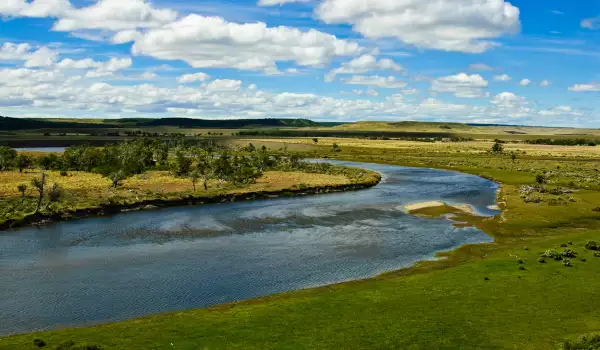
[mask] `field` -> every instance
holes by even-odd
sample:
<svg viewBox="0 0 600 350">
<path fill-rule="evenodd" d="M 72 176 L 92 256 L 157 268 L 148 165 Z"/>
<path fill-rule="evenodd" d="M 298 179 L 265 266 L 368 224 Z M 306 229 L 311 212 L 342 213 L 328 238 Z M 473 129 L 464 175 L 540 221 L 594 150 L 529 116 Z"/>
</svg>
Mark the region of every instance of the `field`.
<svg viewBox="0 0 600 350">
<path fill-rule="evenodd" d="M 289 190 L 300 190 L 306 188 L 322 188 L 330 186 L 334 187 L 357 183 L 377 182 L 375 173 L 366 173 L 363 178 L 351 177 L 355 170 L 347 172 L 342 167 L 333 168 L 330 174 L 287 171 L 267 171 L 254 183 L 242 186 L 238 186 L 213 180 L 207 182 L 208 190 L 204 190 L 202 182 L 197 182 L 195 192 L 190 179 L 176 177 L 166 171 L 150 171 L 124 180 L 119 188 L 111 188 L 111 181 L 98 174 L 74 171 L 62 175 L 57 171 L 46 171 L 48 186 L 57 183 L 63 190 L 63 195 L 57 203 L 53 203 L 42 212 L 48 211 L 62 213 L 67 216 L 75 211 L 112 205 L 132 205 L 150 200 L 173 201 L 193 196 L 207 198 L 235 194 L 248 194 L 260 192 L 277 192 Z M 9 219 L 19 219 L 33 212 L 36 204 L 37 193 L 30 183 L 32 179 L 40 177 L 40 172 L 36 170 L 27 170 L 22 173 L 15 170 L 0 172 L 0 224 Z M 28 185 L 23 197 L 17 186 L 22 184 Z"/>
<path fill-rule="evenodd" d="M 316 143 L 310 138 L 290 139 L 247 139 L 256 145 L 302 144 L 312 157 L 316 157 L 456 170 L 493 179 L 502 184 L 498 202 L 503 211 L 498 217 L 487 219 L 464 215 L 458 218 L 482 229 L 494 238 L 494 243 L 464 246 L 454 251 L 440 254 L 441 259 L 422 262 L 410 268 L 390 273 L 371 279 L 299 291 L 204 309 L 155 315 L 128 321 L 78 329 L 68 329 L 9 337 L 0 340 L 0 349 L 32 349 L 34 338 L 41 338 L 52 347 L 66 341 L 101 345 L 107 349 L 273 349 L 278 348 L 359 349 L 557 349 L 566 339 L 573 340 L 583 334 L 600 332 L 600 316 L 597 302 L 600 298 L 600 258 L 598 253 L 585 247 L 589 240 L 600 241 L 600 148 L 584 146 L 573 147 L 515 144 L 505 144 L 503 153 L 490 153 L 493 142 L 481 141 L 453 143 L 443 142 L 429 143 L 419 142 L 322 138 Z M 566 254 L 558 260 L 540 255 L 549 250 Z M 448 208 L 421 212 L 435 218 Z M 334 142 L 341 148 L 338 153 L 331 148 Z"/>
</svg>

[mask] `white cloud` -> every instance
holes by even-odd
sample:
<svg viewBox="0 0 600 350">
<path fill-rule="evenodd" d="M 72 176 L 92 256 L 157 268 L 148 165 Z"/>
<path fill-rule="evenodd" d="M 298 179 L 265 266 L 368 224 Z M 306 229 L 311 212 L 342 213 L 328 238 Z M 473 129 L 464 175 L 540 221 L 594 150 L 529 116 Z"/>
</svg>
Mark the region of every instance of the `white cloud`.
<svg viewBox="0 0 600 350">
<path fill-rule="evenodd" d="M 273 74 L 278 72 L 276 63 L 282 61 L 293 62 L 301 66 L 322 66 L 335 57 L 346 56 L 353 56 L 359 53 L 362 49 L 357 43 L 339 39 L 332 35 L 317 31 L 313 29 L 303 32 L 295 28 L 282 26 L 278 27 L 268 27 L 262 22 L 242 24 L 228 22 L 219 17 L 208 17 L 192 14 L 160 28 L 149 30 L 136 40 L 132 49 L 134 54 L 151 56 L 163 60 L 182 60 L 197 68 L 234 68 L 242 70 L 263 71 Z"/>
<path fill-rule="evenodd" d="M 397 78 L 393 76 L 384 77 L 376 75 L 372 76 L 355 75 L 347 79 L 341 79 L 345 84 L 356 85 L 372 86 L 382 88 L 391 89 L 402 88 L 406 86 L 405 82 L 397 80 Z"/>
<path fill-rule="evenodd" d="M 325 76 L 325 81 L 330 82 L 335 79 L 336 75 L 343 74 L 363 74 L 375 70 L 390 70 L 399 72 L 405 70 L 402 66 L 387 58 L 380 59 L 370 54 L 365 54 L 350 61 L 342 63 L 340 67 L 332 70 Z"/>
<path fill-rule="evenodd" d="M 211 91 L 220 92 L 233 92 L 241 90 L 242 83 L 240 80 L 218 79 L 213 81 L 207 85 L 207 89 Z"/>
<path fill-rule="evenodd" d="M 49 48 L 45 46 L 36 49 L 27 43 L 17 44 L 6 42 L 0 48 L 0 60 L 13 61 L 25 61 L 24 66 L 28 68 L 45 67 L 53 65 L 57 60 L 59 55 L 58 51 Z"/>
<path fill-rule="evenodd" d="M 543 87 L 547 87 L 551 85 L 552 83 L 551 81 L 547 80 L 542 80 L 544 81 L 540 82 L 540 86 Z"/>
<path fill-rule="evenodd" d="M 525 86 L 529 86 L 532 82 L 531 80 L 527 79 L 523 79 L 520 81 L 520 85 Z"/>
<path fill-rule="evenodd" d="M 198 81 L 203 82 L 209 79 L 210 77 L 211 76 L 205 73 L 199 72 L 198 73 L 188 74 L 183 75 L 178 78 L 178 82 L 183 83 L 190 83 Z"/>
<path fill-rule="evenodd" d="M 504 74 L 500 75 L 494 76 L 494 80 L 498 81 L 502 81 L 504 82 L 512 80 L 512 78 L 506 74 Z"/>
<path fill-rule="evenodd" d="M 25 43 L 18 44 L 7 42 L 0 47 L 0 60 L 26 60 L 27 56 L 29 55 L 32 48 L 29 44 Z"/>
<path fill-rule="evenodd" d="M 518 96 L 511 92 L 503 92 L 496 95 L 490 102 L 491 103 L 497 106 L 506 108 L 513 107 L 522 106 L 520 105 L 526 104 L 526 100 L 524 97 Z"/>
<path fill-rule="evenodd" d="M 600 17 L 593 17 L 595 18 L 591 18 L 583 19 L 580 24 L 582 28 L 590 29 L 591 30 L 595 30 L 600 29 Z"/>
<path fill-rule="evenodd" d="M 67 70 L 72 69 L 84 70 L 95 69 L 92 71 L 88 71 L 85 77 L 95 78 L 100 77 L 109 76 L 118 71 L 132 67 L 132 62 L 131 58 L 112 58 L 107 61 L 101 62 L 88 58 L 79 60 L 75 60 L 68 58 L 60 61 L 56 66 L 59 69 L 63 69 Z"/>
<path fill-rule="evenodd" d="M 485 51 L 497 45 L 488 39 L 496 38 L 508 33 L 515 33 L 520 30 L 519 9 L 502 0 L 438 0 L 434 2 L 419 0 L 324 0 L 316 10 L 317 16 L 327 24 L 351 24 L 354 30 L 371 39 L 393 37 L 405 43 L 423 48 L 477 53 Z"/>
<path fill-rule="evenodd" d="M 149 28 L 162 26 L 173 21 L 177 18 L 177 13 L 169 9 L 157 9 L 153 7 L 147 2 L 143 0 L 99 0 L 98 2 L 88 7 L 69 10 L 55 23 L 53 29 L 57 31 L 72 31 L 86 29 L 104 29 L 114 31 L 141 28 Z"/>
<path fill-rule="evenodd" d="M 69 70 L 55 67 L 37 69 L 0 69 L 0 104 L 7 115 L 22 116 L 30 114 L 27 110 L 34 109 L 37 115 L 57 115 L 71 112 L 83 117 L 132 116 L 139 116 L 155 113 L 166 116 L 180 114 L 192 117 L 226 118 L 287 117 L 304 117 L 314 119 L 369 120 L 433 120 L 509 123 L 531 123 L 537 117 L 551 117 L 553 121 L 560 120 L 573 121 L 573 117 L 580 117 L 585 113 L 568 106 L 560 106 L 537 110 L 523 98 L 507 92 L 498 95 L 486 106 L 476 106 L 469 104 L 449 103 L 433 98 L 427 98 L 419 101 L 407 100 L 399 93 L 380 100 L 371 99 L 376 93 L 373 89 L 361 90 L 362 98 L 339 99 L 310 93 L 274 92 L 262 90 L 253 84 L 245 88 L 240 80 L 216 80 L 209 83 L 192 86 L 179 85 L 171 88 L 162 87 L 146 83 L 135 85 L 112 85 L 106 82 L 99 82 L 79 76 L 69 76 Z M 69 65 L 92 66 L 89 62 L 83 63 Z"/>
<path fill-rule="evenodd" d="M 35 0 L 31 1 L 21 0 L 3 0 L 0 4 L 0 15 L 15 17 L 35 17 L 39 18 L 50 17 L 56 17 L 64 14 L 73 8 L 68 0 Z"/>
<path fill-rule="evenodd" d="M 258 4 L 256 5 L 261 6 L 269 6 L 282 5 L 290 3 L 300 3 L 309 2 L 312 0 L 259 0 Z"/>
<path fill-rule="evenodd" d="M 600 92 L 600 83 L 590 83 L 586 84 L 577 84 L 573 86 L 569 87 L 569 90 L 575 92 Z"/>
<path fill-rule="evenodd" d="M 474 64 L 470 64 L 469 66 L 469 70 L 478 71 L 491 71 L 495 69 L 486 64 L 480 63 L 476 63 Z"/>
<path fill-rule="evenodd" d="M 476 98 L 487 97 L 489 94 L 483 91 L 482 89 L 488 86 L 488 82 L 481 75 L 477 74 L 470 75 L 463 73 L 461 73 L 456 75 L 443 77 L 433 80 L 430 90 L 436 92 L 451 93 L 460 98 Z"/>
</svg>

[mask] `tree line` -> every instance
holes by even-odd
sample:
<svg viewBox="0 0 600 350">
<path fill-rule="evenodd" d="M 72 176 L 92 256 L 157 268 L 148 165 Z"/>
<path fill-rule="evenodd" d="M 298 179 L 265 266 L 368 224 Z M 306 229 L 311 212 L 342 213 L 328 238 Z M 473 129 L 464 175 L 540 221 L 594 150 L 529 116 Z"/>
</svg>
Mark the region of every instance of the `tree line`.
<svg viewBox="0 0 600 350">
<path fill-rule="evenodd" d="M 192 142 L 180 140 L 166 142 L 158 139 L 139 139 L 100 147 L 82 145 L 69 147 L 61 154 L 51 153 L 34 157 L 19 153 L 9 147 L 0 147 L 0 171 L 13 170 L 23 171 L 35 167 L 43 171 L 51 170 L 60 171 L 64 177 L 70 171 L 82 171 L 100 174 L 111 180 L 112 188 L 116 188 L 128 177 L 151 170 L 160 170 L 169 171 L 175 176 L 189 179 L 195 192 L 198 182 L 206 191 L 211 180 L 217 180 L 219 184 L 226 182 L 237 186 L 254 183 L 267 170 L 273 169 L 282 170 L 302 170 L 319 172 L 325 169 L 316 169 L 314 164 L 301 162 L 301 155 L 293 153 L 288 153 L 286 149 L 275 151 L 268 150 L 265 146 L 258 148 L 251 144 L 245 147 L 234 150 L 207 139 L 196 140 Z"/>
</svg>

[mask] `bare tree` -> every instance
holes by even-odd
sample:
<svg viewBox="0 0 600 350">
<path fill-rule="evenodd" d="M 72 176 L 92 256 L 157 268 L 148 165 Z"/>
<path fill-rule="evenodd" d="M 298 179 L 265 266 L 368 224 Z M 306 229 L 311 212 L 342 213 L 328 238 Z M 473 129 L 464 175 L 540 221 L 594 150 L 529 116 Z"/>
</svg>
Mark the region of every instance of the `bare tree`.
<svg viewBox="0 0 600 350">
<path fill-rule="evenodd" d="M 36 207 L 35 213 L 39 212 L 44 195 L 47 178 L 45 173 L 43 172 L 42 171 L 39 178 L 34 178 L 31 182 L 31 184 L 35 190 L 37 190 L 39 195 Z"/>
</svg>

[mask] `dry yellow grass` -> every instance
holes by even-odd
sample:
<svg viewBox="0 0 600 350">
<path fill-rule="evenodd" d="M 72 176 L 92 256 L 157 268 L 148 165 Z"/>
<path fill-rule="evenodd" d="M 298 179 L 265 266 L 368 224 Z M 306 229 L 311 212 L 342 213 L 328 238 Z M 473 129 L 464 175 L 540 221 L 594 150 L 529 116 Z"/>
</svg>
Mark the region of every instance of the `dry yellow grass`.
<svg viewBox="0 0 600 350">
<path fill-rule="evenodd" d="M 492 148 L 493 142 L 489 141 L 476 141 L 452 143 L 453 142 L 437 142 L 431 143 L 414 141 L 396 140 L 376 140 L 341 138 L 319 138 L 317 145 L 322 146 L 331 146 L 335 143 L 342 148 L 347 147 L 354 147 L 389 150 L 408 150 L 444 153 L 486 153 Z M 527 155 L 536 156 L 573 157 L 600 158 L 600 147 L 580 146 L 566 146 L 544 145 L 513 143 L 504 144 L 505 152 L 526 152 Z M 282 138 L 278 139 L 248 139 L 240 140 L 246 143 L 254 142 L 279 144 L 285 143 L 289 144 L 314 145 L 312 138 Z"/>
<path fill-rule="evenodd" d="M 192 191 L 192 184 L 189 179 L 175 177 L 165 171 L 152 171 L 126 179 L 117 190 L 110 190 L 111 181 L 97 174 L 82 172 L 69 172 L 67 176 L 62 176 L 56 171 L 46 171 L 48 184 L 58 183 L 67 193 L 83 198 L 102 200 L 117 195 L 124 197 L 138 197 L 148 191 L 159 193 L 169 193 L 188 192 Z M 221 189 L 237 193 L 245 192 L 288 189 L 301 184 L 309 186 L 341 185 L 351 183 L 347 177 L 339 175 L 316 174 L 296 172 L 288 172 L 268 171 L 254 184 L 248 186 L 237 188 L 224 187 L 218 188 L 216 180 L 210 180 L 208 194 Z M 39 176 L 39 171 L 29 171 L 21 173 L 17 171 L 0 172 L 0 196 L 7 198 L 15 198 L 21 196 L 16 187 L 20 184 L 28 185 L 27 195 L 35 195 L 35 191 L 30 184 L 31 180 Z M 205 194 L 200 180 L 197 184 L 196 194 Z"/>
</svg>

